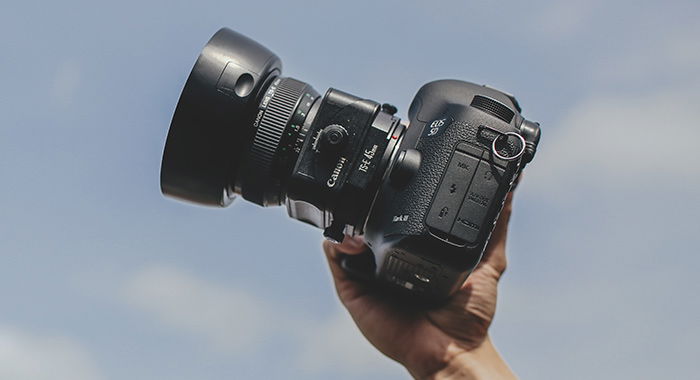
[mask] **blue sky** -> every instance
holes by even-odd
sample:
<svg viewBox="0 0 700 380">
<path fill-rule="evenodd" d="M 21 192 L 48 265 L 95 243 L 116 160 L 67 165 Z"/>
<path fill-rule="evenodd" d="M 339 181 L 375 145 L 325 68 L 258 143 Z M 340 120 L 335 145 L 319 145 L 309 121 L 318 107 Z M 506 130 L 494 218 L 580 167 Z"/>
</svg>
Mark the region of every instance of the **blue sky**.
<svg viewBox="0 0 700 380">
<path fill-rule="evenodd" d="M 321 232 L 286 217 L 283 208 L 263 209 L 239 200 L 226 210 L 195 207 L 163 198 L 158 186 L 161 151 L 178 94 L 201 47 L 218 28 L 226 25 L 261 42 L 283 58 L 285 74 L 309 82 L 320 92 L 331 86 L 365 97 L 396 104 L 403 116 L 419 85 L 438 78 L 457 78 L 491 85 L 516 94 L 528 118 L 543 123 L 542 147 L 518 191 L 508 253 L 510 266 L 503 280 L 492 336 L 507 360 L 522 378 L 690 378 L 697 373 L 700 309 L 697 269 L 699 265 L 700 165 L 697 95 L 700 91 L 700 4 L 692 1 L 593 1 L 467 2 L 445 1 L 263 2 L 211 1 L 187 2 L 55 2 L 3 1 L 0 16 L 0 265 L 0 378 L 28 380 L 330 378 L 404 379 L 408 374 L 365 343 L 335 298 L 320 248 Z"/>
</svg>

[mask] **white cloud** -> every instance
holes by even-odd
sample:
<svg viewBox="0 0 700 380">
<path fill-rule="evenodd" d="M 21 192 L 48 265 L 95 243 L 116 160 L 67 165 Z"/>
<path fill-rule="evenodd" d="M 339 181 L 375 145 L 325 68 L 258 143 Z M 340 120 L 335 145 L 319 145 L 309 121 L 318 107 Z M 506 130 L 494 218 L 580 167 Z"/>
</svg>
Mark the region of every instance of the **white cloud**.
<svg viewBox="0 0 700 380">
<path fill-rule="evenodd" d="M 79 344 L 71 339 L 59 336 L 45 336 L 30 334 L 15 328 L 6 326 L 0 326 L 0 379 L 23 380 L 92 380 L 103 379 L 87 351 Z"/>
<path fill-rule="evenodd" d="M 671 28 L 658 36 L 650 36 L 642 47 L 621 50 L 618 55 L 607 57 L 605 64 L 590 68 L 590 77 L 597 81 L 595 85 L 596 91 L 573 106 L 558 123 L 558 129 L 545 125 L 538 155 L 528 171 L 528 186 L 541 186 L 550 190 L 565 187 L 610 187 L 654 184 L 672 187 L 688 181 L 700 186 L 700 159 L 698 153 L 700 142 L 700 110 L 695 100 L 700 90 L 700 45 L 694 34 L 688 35 L 689 30 Z"/>
<path fill-rule="evenodd" d="M 514 233 L 513 272 L 503 284 L 494 337 L 517 372 L 525 378 L 561 378 L 580 379 L 600 377 L 611 378 L 688 378 L 693 369 L 697 349 L 688 342 L 696 342 L 700 333 L 694 320 L 698 307 L 693 274 L 697 261 L 691 237 L 697 220 L 697 188 L 700 184 L 700 127 L 700 108 L 695 104 L 700 88 L 700 47 L 694 33 L 669 25 L 661 31 L 639 31 L 640 38 L 599 59 L 600 65 L 577 69 L 593 91 L 571 107 L 556 125 L 543 124 L 543 136 L 538 156 L 526 172 L 524 191 L 546 196 L 544 205 L 546 220 L 537 220 L 538 227 L 526 226 L 527 234 Z M 563 208 L 555 202 L 568 203 Z"/>
<path fill-rule="evenodd" d="M 351 375 L 393 373 L 404 373 L 399 365 L 381 354 L 366 341 L 344 310 L 339 310 L 325 319 L 320 319 L 316 316 L 299 317 L 287 315 L 280 317 L 275 308 L 253 294 L 227 286 L 218 285 L 176 268 L 164 266 L 154 266 L 140 271 L 127 281 L 123 293 L 129 303 L 136 308 L 146 312 L 176 332 L 196 337 L 213 349 L 226 354 L 254 351 L 256 342 L 271 340 L 277 342 L 291 342 L 298 347 L 298 355 L 292 358 L 297 369 L 307 373 L 321 373 L 342 371 Z M 280 323 L 280 318 L 284 318 L 284 323 Z"/>
<path fill-rule="evenodd" d="M 340 372 L 352 375 L 372 375 L 376 377 L 384 373 L 393 374 L 400 373 L 404 370 L 399 364 L 384 356 L 372 346 L 361 334 L 345 310 L 339 310 L 336 314 L 321 323 L 306 327 L 300 331 L 301 348 L 298 359 L 298 364 L 301 369 L 309 373 L 328 372 Z"/>
<path fill-rule="evenodd" d="M 600 87 L 623 85 L 639 86 L 650 85 L 668 85 L 684 87 L 700 85 L 700 41 L 696 37 L 700 32 L 700 24 L 689 26 L 668 25 L 664 30 L 646 33 L 643 38 L 624 46 L 620 46 L 616 54 L 600 57 L 589 70 L 591 79 Z"/>
<path fill-rule="evenodd" d="M 176 268 L 155 266 L 141 270 L 129 279 L 124 289 L 124 296 L 131 305 L 148 313 L 167 326 L 200 339 L 215 349 L 223 352 L 234 353 L 251 349 L 266 332 L 270 315 L 263 302 L 248 293 L 208 282 Z"/>
<path fill-rule="evenodd" d="M 559 129 L 550 131 L 544 126 L 541 148 L 527 175 L 529 186 L 541 186 L 551 189 L 566 186 L 579 186 L 594 187 L 653 183 L 660 180 L 674 181 L 693 179 L 697 183 L 700 178 L 700 162 L 697 151 L 700 141 L 700 128 L 696 125 L 700 117 L 700 107 L 693 107 L 688 100 L 692 98 L 692 93 L 678 92 L 659 92 L 636 97 L 608 97 L 603 95 L 582 102 L 573 108 L 561 122 Z"/>
<path fill-rule="evenodd" d="M 698 305 L 688 287 L 691 281 L 678 280 L 678 277 L 692 276 L 691 265 L 686 268 L 653 275 L 653 281 L 643 279 L 647 274 L 624 268 L 609 269 L 618 276 L 601 276 L 598 270 L 592 269 L 580 274 L 571 274 L 569 283 L 537 287 L 509 286 L 499 293 L 499 308 L 494 336 L 500 347 L 510 354 L 506 356 L 519 374 L 525 378 L 552 378 L 585 379 L 600 377 L 614 379 L 628 378 L 633 379 L 686 378 L 695 371 L 696 343 L 700 336 L 700 332 L 692 315 L 698 311 Z M 542 363 L 558 363 L 562 365 L 547 366 Z M 537 342 L 537 350 L 532 350 L 532 342 Z"/>
</svg>

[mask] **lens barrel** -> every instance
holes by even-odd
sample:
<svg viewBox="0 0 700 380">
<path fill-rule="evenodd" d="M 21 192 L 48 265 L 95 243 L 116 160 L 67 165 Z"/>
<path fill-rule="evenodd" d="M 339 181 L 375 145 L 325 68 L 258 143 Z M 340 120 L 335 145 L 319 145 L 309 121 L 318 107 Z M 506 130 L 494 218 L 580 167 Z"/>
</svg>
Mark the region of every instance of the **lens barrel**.
<svg viewBox="0 0 700 380">
<path fill-rule="evenodd" d="M 270 83 L 281 72 L 281 61 L 275 54 L 256 42 L 229 29 L 223 28 L 214 35 L 201 52 L 184 87 L 171 123 L 164 151 L 161 169 L 161 189 L 164 194 L 204 205 L 223 206 L 230 204 L 234 197 L 234 185 L 240 175 L 240 168 L 255 132 L 253 124 L 262 93 Z"/>
<path fill-rule="evenodd" d="M 265 206 L 279 205 L 284 201 L 283 186 L 289 176 L 306 136 L 306 119 L 313 103 L 318 97 L 318 93 L 309 85 L 293 78 L 277 77 L 272 81 L 261 99 L 253 124 L 255 133 L 244 163 L 242 173 L 236 186 L 246 200 Z"/>
<path fill-rule="evenodd" d="M 207 205 L 226 206 L 240 193 L 247 200 L 264 206 L 281 204 L 284 200 L 284 186 L 303 144 L 308 126 L 305 122 L 311 107 L 319 95 L 310 85 L 292 78 L 280 77 L 281 63 L 277 56 L 259 44 L 229 29 L 220 29 L 204 48 L 185 85 L 172 121 L 163 157 L 161 172 L 161 187 L 164 194 Z"/>
</svg>

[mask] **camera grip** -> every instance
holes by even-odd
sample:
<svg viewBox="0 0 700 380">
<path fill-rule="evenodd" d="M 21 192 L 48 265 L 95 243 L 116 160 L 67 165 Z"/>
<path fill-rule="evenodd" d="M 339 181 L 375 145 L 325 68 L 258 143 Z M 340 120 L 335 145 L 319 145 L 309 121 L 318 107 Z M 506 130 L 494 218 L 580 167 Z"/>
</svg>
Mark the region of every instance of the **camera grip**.
<svg viewBox="0 0 700 380">
<path fill-rule="evenodd" d="M 518 131 L 513 120 L 506 121 L 470 105 L 471 100 L 485 94 L 508 103 L 506 96 L 491 89 L 460 81 L 437 81 L 423 87 L 416 96 L 409 112 L 410 120 L 408 131 L 401 144 L 400 150 L 414 149 L 422 154 L 420 166 L 408 183 L 398 185 L 388 180 L 382 187 L 366 226 L 366 240 L 375 253 L 376 275 L 379 279 L 414 296 L 432 301 L 442 301 L 459 288 L 480 260 L 503 204 L 520 167 L 520 160 L 506 161 L 494 156 L 491 150 L 495 137 Z"/>
</svg>

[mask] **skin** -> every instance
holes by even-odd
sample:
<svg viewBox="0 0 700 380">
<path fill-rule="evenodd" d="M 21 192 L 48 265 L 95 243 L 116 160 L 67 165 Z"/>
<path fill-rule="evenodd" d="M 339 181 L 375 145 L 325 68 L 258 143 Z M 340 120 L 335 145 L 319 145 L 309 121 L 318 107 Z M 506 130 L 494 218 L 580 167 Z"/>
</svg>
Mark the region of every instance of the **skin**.
<svg viewBox="0 0 700 380">
<path fill-rule="evenodd" d="M 394 302 L 375 292 L 369 287 L 348 277 L 339 262 L 341 254 L 359 254 L 367 249 L 362 239 L 347 237 L 341 245 L 324 242 L 323 247 L 327 256 L 339 298 L 364 336 L 381 352 L 400 363 L 417 379 L 512 379 L 516 377 L 496 350 L 489 337 L 488 331 L 495 314 L 498 282 L 506 268 L 506 256 L 505 252 L 508 224 L 512 210 L 512 192 L 508 197 L 481 262 L 460 289 L 447 304 L 437 309 L 417 310 Z"/>
</svg>

